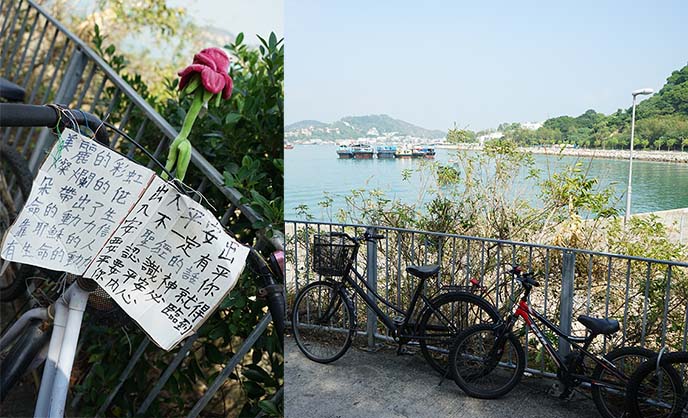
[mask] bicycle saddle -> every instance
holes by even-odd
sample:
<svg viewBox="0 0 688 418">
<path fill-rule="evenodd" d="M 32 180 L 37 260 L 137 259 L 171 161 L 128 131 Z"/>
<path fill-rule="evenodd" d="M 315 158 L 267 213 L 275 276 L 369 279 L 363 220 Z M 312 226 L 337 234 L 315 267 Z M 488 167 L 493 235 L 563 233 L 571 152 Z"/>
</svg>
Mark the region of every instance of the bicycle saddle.
<svg viewBox="0 0 688 418">
<path fill-rule="evenodd" d="M 1 77 L 0 78 L 0 97 L 8 101 L 13 102 L 22 102 L 25 97 L 25 90 L 21 87 L 14 83 Z"/>
<path fill-rule="evenodd" d="M 405 271 L 410 274 L 419 278 L 423 279 L 434 276 L 438 273 L 440 269 L 440 265 L 425 265 L 421 266 L 408 266 Z"/>
<path fill-rule="evenodd" d="M 610 319 L 597 318 L 584 315 L 580 315 L 577 320 L 587 328 L 590 329 L 593 334 L 609 335 L 619 331 L 620 328 L 618 320 Z"/>
</svg>

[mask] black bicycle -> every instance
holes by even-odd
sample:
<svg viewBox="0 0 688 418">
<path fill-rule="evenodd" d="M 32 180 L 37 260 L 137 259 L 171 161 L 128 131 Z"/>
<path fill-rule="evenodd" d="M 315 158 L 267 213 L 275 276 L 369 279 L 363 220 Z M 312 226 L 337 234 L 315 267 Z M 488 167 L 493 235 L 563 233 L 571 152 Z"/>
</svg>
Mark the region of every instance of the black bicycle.
<svg viewBox="0 0 688 418">
<path fill-rule="evenodd" d="M 460 291 L 458 287 L 445 288 L 439 294 L 431 298 L 425 295 L 425 284 L 427 279 L 438 274 L 440 267 L 436 265 L 408 266 L 406 272 L 420 279 L 406 310 L 394 305 L 384 299 L 367 282 L 364 275 L 353 266 L 362 242 L 385 239 L 385 235 L 373 235 L 366 233 L 360 237 L 353 237 L 340 231 L 315 236 L 312 249 L 313 270 L 329 279 L 312 282 L 300 290 L 295 300 L 292 313 L 292 327 L 296 343 L 305 356 L 316 362 L 327 363 L 335 361 L 346 353 L 356 332 L 356 314 L 349 292 L 360 297 L 368 307 L 374 311 L 399 345 L 398 353 L 401 353 L 403 345 L 412 340 L 418 341 L 423 355 L 430 365 L 440 373 L 446 373 L 449 346 L 459 331 L 470 325 L 484 321 L 495 322 L 500 318 L 497 310 L 490 304 L 472 293 L 481 288 L 475 280 L 469 290 Z M 391 317 L 375 304 L 375 299 L 385 305 L 398 316 Z M 373 295 L 374 299 L 369 296 L 367 290 Z M 420 300 L 423 306 L 418 307 Z"/>
<path fill-rule="evenodd" d="M 631 376 L 626 389 L 626 397 L 625 401 L 626 409 L 630 418 L 676 418 L 688 416 L 688 410 L 686 410 L 688 399 L 683 381 L 685 381 L 688 364 L 688 351 L 667 353 L 642 363 Z M 682 378 L 679 382 L 672 382 L 671 377 L 675 374 Z"/>
<path fill-rule="evenodd" d="M 525 369 L 526 359 L 523 347 L 513 331 L 518 319 L 522 318 L 557 366 L 557 376 L 563 386 L 559 397 L 567 400 L 572 394 L 574 389 L 583 384 L 590 384 L 594 402 L 600 414 L 606 418 L 619 418 L 625 415 L 624 398 L 625 388 L 631 374 L 640 363 L 656 355 L 653 351 L 638 347 L 624 347 L 613 350 L 604 356 L 596 355 L 588 351 L 594 339 L 600 335 L 611 335 L 620 330 L 619 322 L 612 319 L 598 318 L 582 315 L 577 319 L 590 332 L 585 338 L 568 335 L 529 305 L 528 299 L 533 287 L 539 286 L 532 273 L 524 273 L 522 268 L 517 266 L 509 272 L 523 289 L 520 299 L 514 303 L 513 312 L 504 320 L 496 324 L 479 324 L 466 329 L 458 336 L 450 354 L 450 371 L 458 386 L 469 396 L 485 399 L 493 399 L 505 395 L 519 383 Z M 571 353 L 563 358 L 558 353 L 540 325 L 567 341 L 572 347 Z M 675 374 L 667 377 L 671 380 L 668 384 L 674 384 L 679 377 Z M 594 368 L 584 362 L 586 358 L 593 361 Z"/>
</svg>

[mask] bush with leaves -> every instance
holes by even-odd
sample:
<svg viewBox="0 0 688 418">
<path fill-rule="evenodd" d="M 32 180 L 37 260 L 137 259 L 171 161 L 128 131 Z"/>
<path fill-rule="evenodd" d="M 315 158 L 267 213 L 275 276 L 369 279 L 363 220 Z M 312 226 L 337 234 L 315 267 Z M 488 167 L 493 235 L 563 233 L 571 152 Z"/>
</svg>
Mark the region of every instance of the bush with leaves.
<svg viewBox="0 0 688 418">
<path fill-rule="evenodd" d="M 343 223 L 414 229 L 431 232 L 415 233 L 384 229 L 387 242 L 378 246 L 378 275 L 387 279 L 378 281 L 379 290 L 393 300 L 408 302 L 414 282 L 402 270 L 408 265 L 428 262 L 441 264 L 441 285 L 475 276 L 482 277 L 491 297 L 504 301 L 513 296 L 513 285 L 499 276 L 507 262 L 528 265 L 548 278 L 548 287 L 539 291 L 539 298 L 546 293 L 551 317 L 558 317 L 562 263 L 560 251 L 502 243 L 473 241 L 459 237 L 463 235 L 559 246 L 677 261 L 688 260 L 688 248 L 669 240 L 665 228 L 655 219 L 634 218 L 627 230 L 621 227 L 615 205 L 614 184 L 600 186 L 599 179 L 589 176 L 589 164 L 579 161 L 548 174 L 535 169 L 531 155 L 519 150 L 511 139 L 502 139 L 487 143 L 482 153 L 460 151 L 455 166 L 444 166 L 436 162 L 424 162 L 415 174 L 409 171 L 402 173 L 403 179 L 419 186 L 416 203 L 389 199 L 382 190 L 355 189 L 344 199 L 346 207 L 330 218 Z M 688 269 L 675 267 L 670 275 L 667 268 L 655 263 L 647 281 L 647 264 L 602 256 L 580 255 L 575 259 L 574 294 L 578 295 L 573 315 L 586 313 L 628 320 L 628 332 L 617 335 L 610 342 L 614 345 L 640 343 L 655 347 L 647 337 L 662 335 L 662 316 L 668 306 L 669 312 L 666 343 L 674 346 L 680 342 L 684 328 Z M 287 242 L 294 242 L 290 260 L 298 262 L 294 257 L 308 253 L 308 239 L 328 226 L 296 226 L 300 229 L 290 232 Z M 539 202 L 533 205 L 522 199 L 525 187 L 540 186 Z M 302 263 L 292 266 L 299 278 L 317 281 L 317 276 Z M 328 193 L 319 204 L 325 213 L 330 213 L 334 198 Z M 301 205 L 299 215 L 308 219 L 310 209 Z M 590 297 L 590 305 L 580 304 L 583 294 Z M 667 286 L 671 286 L 671 296 L 666 305 Z M 366 254 L 362 253 L 359 262 L 364 266 Z M 530 184 L 518 181 L 526 176 Z M 355 228 L 347 227 L 347 231 L 355 232 Z"/>
<path fill-rule="evenodd" d="M 254 244 L 259 240 L 258 232 L 271 238 L 272 232 L 283 230 L 283 94 L 284 54 L 283 41 L 272 34 L 256 49 L 243 45 L 243 35 L 239 34 L 233 44 L 224 46 L 232 56 L 230 74 L 234 81 L 234 94 L 218 108 L 212 108 L 194 126 L 190 138 L 197 149 L 224 177 L 225 184 L 238 190 L 243 196 L 242 203 L 254 209 L 265 221 L 250 223 L 245 216 L 232 216 L 228 226 L 241 242 Z M 267 311 L 265 300 L 255 298 L 261 285 L 247 267 L 236 286 L 200 330 L 190 355 L 183 359 L 147 412 L 150 416 L 171 416 L 195 403 Z M 282 348 L 271 326 L 261 337 L 205 410 L 207 415 L 236 416 L 254 416 L 261 411 L 271 417 L 283 414 L 279 389 L 283 384 L 283 363 Z M 145 337 L 139 328 L 130 323 L 122 327 L 90 325 L 83 330 L 87 353 L 81 353 L 75 375 L 79 380 L 76 390 L 80 397 L 78 412 L 82 415 L 93 415 L 104 401 L 109 388 L 116 387 L 119 374 L 126 366 L 136 347 Z M 178 78 L 172 77 L 166 81 L 163 97 L 151 92 L 160 91 L 159 86 L 147 86 L 140 75 L 128 71 L 128 61 L 111 45 L 107 45 L 97 26 L 93 38 L 94 47 L 115 70 L 176 129 L 181 127 L 190 98 L 177 99 Z M 150 345 L 106 413 L 111 416 L 133 416 L 147 394 L 175 356 Z M 160 135 L 155 126 L 143 123 L 147 117 L 114 87 L 107 85 L 99 100 L 111 109 L 110 122 L 117 124 L 127 114 L 129 126 L 141 126 L 140 143 L 150 150 L 157 148 Z M 202 192 L 215 207 L 217 216 L 221 216 L 230 206 L 217 204 L 226 200 L 215 187 Z M 197 187 L 204 176 L 191 166 L 186 180 Z M 114 146 L 120 151 L 127 151 L 128 144 L 120 139 Z M 145 164 L 147 158 L 138 151 L 131 155 Z"/>
</svg>

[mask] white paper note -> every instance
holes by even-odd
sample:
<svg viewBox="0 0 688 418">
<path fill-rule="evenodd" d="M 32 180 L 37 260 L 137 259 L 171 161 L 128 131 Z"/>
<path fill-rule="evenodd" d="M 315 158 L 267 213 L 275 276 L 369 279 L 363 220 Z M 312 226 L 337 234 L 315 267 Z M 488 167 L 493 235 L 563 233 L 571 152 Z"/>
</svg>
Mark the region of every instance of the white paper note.
<svg viewBox="0 0 688 418">
<path fill-rule="evenodd" d="M 243 269 L 249 250 L 228 235 L 213 214 L 144 167 L 71 130 L 65 130 L 40 169 L 27 202 L 15 222 L 5 235 L 0 255 L 3 259 L 71 273 L 94 279 L 151 338 L 161 348 L 169 350 L 200 327 L 235 284 Z"/>
</svg>

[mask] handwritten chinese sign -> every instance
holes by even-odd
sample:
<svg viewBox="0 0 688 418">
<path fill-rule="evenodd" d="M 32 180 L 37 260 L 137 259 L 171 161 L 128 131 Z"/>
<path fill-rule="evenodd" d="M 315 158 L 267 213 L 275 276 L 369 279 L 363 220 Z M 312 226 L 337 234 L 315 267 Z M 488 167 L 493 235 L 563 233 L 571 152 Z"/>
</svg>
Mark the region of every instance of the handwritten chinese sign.
<svg viewBox="0 0 688 418">
<path fill-rule="evenodd" d="M 116 153 L 70 130 L 66 130 L 62 135 L 61 144 L 54 146 L 35 178 L 31 192 L 20 215 L 6 236 L 1 254 L 3 259 L 81 275 L 95 255 L 130 209 L 154 174 L 151 170 L 137 165 Z"/>
<path fill-rule="evenodd" d="M 169 349 L 194 330 L 200 319 L 208 315 L 233 286 L 241 272 L 249 251 L 226 234 L 217 219 L 193 200 L 181 194 L 158 177 L 154 177 L 150 185 L 117 230 L 110 238 L 83 275 L 97 281 L 149 334 L 162 348 Z"/>
<path fill-rule="evenodd" d="M 150 336 L 161 348 L 169 350 L 199 327 L 234 285 L 244 266 L 248 250 L 226 234 L 218 220 L 204 208 L 155 175 L 151 170 L 136 164 L 103 146 L 71 130 L 66 130 L 41 167 L 22 212 L 5 236 L 0 254 L 4 259 L 71 273 L 94 279 Z"/>
</svg>

